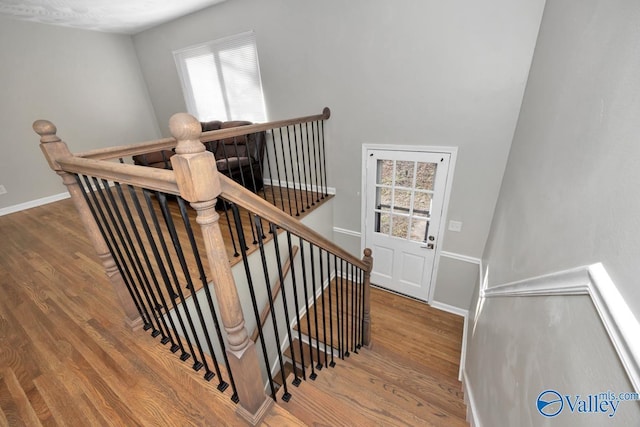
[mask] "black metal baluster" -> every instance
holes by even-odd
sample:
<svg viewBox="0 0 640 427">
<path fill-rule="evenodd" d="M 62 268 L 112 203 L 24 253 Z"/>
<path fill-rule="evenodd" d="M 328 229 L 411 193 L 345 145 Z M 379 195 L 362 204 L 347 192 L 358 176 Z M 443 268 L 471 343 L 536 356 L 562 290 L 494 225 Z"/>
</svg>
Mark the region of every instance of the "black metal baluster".
<svg viewBox="0 0 640 427">
<path fill-rule="evenodd" d="M 245 145 L 247 153 L 247 156 L 249 164 L 249 168 L 253 189 L 252 191 L 256 194 L 259 194 L 258 186 L 255 178 L 255 174 L 253 169 L 252 158 L 252 154 L 250 144 L 250 140 L 249 135 L 255 135 L 256 141 L 256 153 L 258 153 L 257 140 L 259 134 L 255 133 L 251 134 L 244 135 L 245 139 Z M 259 153 L 258 156 L 259 158 Z"/>
<path fill-rule="evenodd" d="M 338 341 L 338 350 L 339 358 L 344 358 L 344 345 L 343 322 L 343 305 L 342 283 L 342 279 L 341 275 L 338 270 L 338 260 L 336 255 L 333 256 L 334 266 L 334 273 L 335 281 L 336 297 L 337 331 L 338 335 L 337 339 Z"/>
<path fill-rule="evenodd" d="M 317 143 L 318 157 L 318 164 L 317 168 L 318 176 L 317 192 L 319 200 L 324 199 L 323 178 L 323 159 L 321 145 L 322 147 L 321 140 L 319 122 L 316 122 L 318 127 Z"/>
<path fill-rule="evenodd" d="M 357 297 L 357 284 L 356 275 L 357 269 L 355 265 L 351 264 L 352 274 L 351 286 L 352 298 L 352 331 L 353 351 L 357 353 L 357 338 L 356 334 L 357 326 L 356 328 L 357 322 L 357 303 L 356 305 Z"/>
<path fill-rule="evenodd" d="M 172 306 L 179 323 L 189 350 L 188 354 L 182 345 L 180 346 L 181 352 L 180 360 L 186 361 L 193 354 L 195 360 L 195 352 L 187 331 L 181 312 L 180 314 L 179 306 L 175 301 L 179 296 L 176 290 L 180 291 L 180 284 L 168 249 L 166 243 L 163 232 L 151 199 L 151 192 L 147 190 L 143 190 L 143 194 L 147 205 L 148 211 L 152 214 L 151 217 L 156 233 L 156 235 L 162 249 L 164 257 L 164 262 L 162 262 L 159 254 L 157 255 L 158 265 L 161 269 L 167 288 L 172 294 Z M 169 269 L 173 283 L 171 287 L 171 282 L 164 266 L 165 264 Z M 160 192 L 154 192 L 156 200 L 158 200 Z M 170 316 L 172 314 L 166 313 Z"/>
<path fill-rule="evenodd" d="M 198 302 L 190 275 L 176 231 L 172 217 L 168 207 L 165 193 L 157 192 L 156 195 L 177 257 L 187 283 L 187 288 L 192 292 L 192 299 L 195 305 L 197 313 L 200 318 L 203 330 L 206 331 L 202 317 L 202 313 Z M 192 355 L 194 359 L 193 370 L 198 371 L 204 366 L 207 373 L 209 370 L 199 338 L 190 312 L 186 304 L 186 299 L 182 290 L 181 286 L 177 286 L 177 291 L 191 331 L 194 340 L 202 361 L 198 360 L 195 353 Z M 189 333 L 185 329 L 185 335 Z"/>
<path fill-rule="evenodd" d="M 324 189 L 322 198 L 329 195 L 328 194 L 327 174 L 326 159 L 326 150 L 324 128 L 324 121 L 320 121 L 322 130 L 321 135 L 322 155 L 323 173 L 324 185 Z"/>
<path fill-rule="evenodd" d="M 361 293 L 360 297 L 361 303 L 361 321 L 359 327 L 360 325 L 360 335 L 361 339 L 360 343 L 362 346 L 362 341 L 364 337 L 364 310 L 365 300 L 364 302 L 365 294 L 365 280 L 364 282 L 365 273 L 363 269 L 361 272 Z"/>
<path fill-rule="evenodd" d="M 162 328 L 161 322 L 159 319 L 162 315 L 156 312 L 157 301 L 152 296 L 151 287 L 147 277 L 143 273 L 142 264 L 134 245 L 119 208 L 111 191 L 109 184 L 106 180 L 102 179 L 102 187 L 98 187 L 98 180 L 94 178 L 97 187 L 100 188 L 99 193 L 106 207 L 108 207 L 108 213 L 113 221 L 113 224 L 125 253 L 139 285 L 143 292 L 147 304 L 155 322 L 151 335 L 156 338 L 159 335 L 166 336 Z"/>
<path fill-rule="evenodd" d="M 236 394 L 236 390 L 232 372 L 229 367 L 229 363 L 222 333 L 217 315 L 202 262 L 184 200 L 182 197 L 177 197 L 178 204 L 183 222 L 196 263 L 203 289 L 205 294 L 216 332 L 218 340 L 228 373 L 234 394 Z M 223 381 L 219 366 L 212 342 L 205 324 L 195 292 L 191 286 L 192 297 L 196 303 L 196 307 L 201 318 L 202 326 L 206 341 L 209 348 L 215 371 L 218 376 L 219 380 L 218 390 L 223 391 L 228 387 L 227 383 Z M 208 371 L 205 375 L 205 380 L 210 380 L 214 376 L 212 372 Z"/>
<path fill-rule="evenodd" d="M 282 128 L 279 128 L 280 140 L 281 144 L 283 167 L 285 178 L 285 186 L 288 197 L 289 213 L 293 217 L 293 212 L 292 210 L 288 184 L 288 174 L 287 169 L 286 156 L 285 152 Z M 282 192 L 282 182 L 280 182 L 280 187 Z M 288 132 L 288 126 L 287 129 Z M 278 173 L 279 175 L 279 170 Z M 280 174 L 279 177 L 280 179 Z"/>
<path fill-rule="evenodd" d="M 292 396 L 288 391 L 285 375 L 282 351 L 281 352 L 279 334 L 272 293 L 264 245 L 262 227 L 262 223 L 256 215 L 255 217 L 256 226 L 259 231 L 259 249 L 264 273 L 266 288 L 267 286 L 267 294 L 276 343 L 276 347 L 278 355 L 278 361 L 280 368 L 282 383 L 284 389 L 284 393 L 282 397 L 283 401 L 288 402 Z M 270 371 L 270 365 L 265 368 Z M 277 239 L 277 235 L 274 235 L 274 240 Z M 260 318 L 258 315 L 258 323 Z"/>
<path fill-rule="evenodd" d="M 318 302 L 318 294 L 316 290 L 316 279 L 314 255 L 314 250 L 313 252 L 314 245 L 310 243 L 310 249 L 311 271 L 313 296 L 314 302 L 313 302 L 315 326 L 316 347 L 317 353 L 317 360 L 318 362 L 316 368 L 319 370 L 321 370 L 323 366 L 322 360 L 320 354 L 320 340 L 318 316 L 317 312 Z M 322 285 L 322 273 L 323 269 L 322 260 L 322 254 L 319 248 L 319 258 L 320 266 L 319 264 L 320 274 L 320 282 Z M 311 331 L 309 331 L 309 335 L 312 336 Z M 323 322 L 323 328 L 325 327 L 324 320 Z M 326 328 L 324 334 L 326 337 Z M 326 363 L 326 354 L 324 359 Z M 325 349 L 326 351 L 326 344 Z"/>
<path fill-rule="evenodd" d="M 320 142 L 318 138 L 317 145 L 314 140 L 314 154 L 316 186 L 317 191 L 316 193 L 317 197 L 316 202 L 320 203 L 319 202 L 321 198 L 320 194 L 321 192 L 321 178 L 319 178 L 321 160 L 319 157 L 319 148 Z"/>
<path fill-rule="evenodd" d="M 278 184 L 280 192 L 282 210 L 286 212 L 284 205 L 284 200 L 282 188 L 282 184 L 280 174 L 280 170 L 275 140 L 274 141 L 274 155 L 276 163 L 276 169 L 278 177 Z M 284 160 L 284 144 L 282 140 L 282 131 L 279 127 L 280 142 L 281 142 L 282 152 L 283 162 Z M 289 202 L 289 214 L 292 215 L 291 206 Z M 286 175 L 286 162 L 284 167 Z M 272 184 L 273 186 L 273 179 Z"/>
<path fill-rule="evenodd" d="M 306 313 L 307 329 L 309 337 L 309 349 L 311 373 L 309 377 L 311 380 L 315 380 L 317 376 L 315 372 L 313 353 L 313 339 L 310 318 L 311 314 L 309 305 L 308 286 L 306 265 L 304 249 L 304 240 L 298 236 L 300 248 L 301 263 L 304 292 L 305 310 Z M 311 254 L 311 264 L 315 263 Z M 313 287 L 314 297 L 315 299 L 315 283 Z M 301 325 L 299 325 L 299 334 L 301 330 Z M 316 318 L 316 329 L 317 327 L 317 316 Z M 301 354 L 303 354 L 302 349 L 301 350 Z M 317 335 L 317 329 L 316 331 L 316 337 Z M 299 340 L 302 341 L 299 336 Z"/>
<path fill-rule="evenodd" d="M 86 176 L 82 176 L 88 184 L 86 189 L 82 181 L 82 180 L 78 174 L 74 174 L 76 181 L 89 208 L 96 223 L 105 242 L 114 262 L 120 273 L 127 289 L 144 324 L 148 323 L 145 317 L 145 314 L 139 301 L 127 278 L 119 259 L 114 250 L 108 234 L 99 218 L 97 211 L 92 204 L 87 192 L 91 187 Z M 104 220 L 102 212 L 101 214 L 100 214 Z"/>
<path fill-rule="evenodd" d="M 236 157 L 238 170 L 240 171 L 240 175 L 241 183 L 244 188 L 248 188 L 246 184 L 246 182 L 242 166 L 240 163 L 240 153 L 238 149 L 237 138 L 235 135 L 233 138 L 233 143 L 235 151 Z M 249 155 L 248 150 L 247 148 L 247 155 Z M 245 136 L 245 142 L 246 140 L 246 134 Z M 245 147 L 246 149 L 246 144 Z"/>
<path fill-rule="evenodd" d="M 161 328 L 162 337 L 160 342 L 163 344 L 170 342 L 174 344 L 169 328 L 163 315 L 163 307 L 166 311 L 166 304 L 161 292 L 155 275 L 141 237 L 125 196 L 119 183 L 115 183 L 115 187 L 124 211 L 127 218 L 136 241 L 138 250 L 132 244 L 132 248 L 138 262 L 139 262 L 138 252 L 142 254 L 149 275 L 147 275 L 144 268 L 140 262 L 139 268 L 150 291 L 156 311 L 164 329 Z M 154 283 L 155 293 L 149 281 L 149 276 Z M 163 304 L 163 306 L 157 301 L 159 296 Z"/>
<path fill-rule="evenodd" d="M 237 257 L 240 255 L 237 249 L 234 235 L 233 233 L 229 215 L 228 212 L 227 202 L 226 201 L 221 199 L 221 203 L 223 207 L 224 212 L 231 239 L 232 245 L 234 252 L 233 257 Z M 239 242 L 237 242 L 241 245 L 242 245 L 246 246 L 246 242 L 242 241 L 238 236 Z"/>
<path fill-rule="evenodd" d="M 87 177 L 85 177 L 87 186 L 91 191 L 91 195 L 103 221 L 104 225 L 109 232 L 113 247 L 118 255 L 121 267 L 139 301 L 145 315 L 143 318 L 145 330 L 154 329 L 152 317 L 149 313 L 138 288 L 135 283 L 129 266 L 119 244 L 114 235 L 114 228 L 121 240 L 115 220 L 105 200 L 100 188 L 97 178 L 91 177 L 94 182 L 93 187 Z M 103 203 L 101 206 L 95 193 L 98 192 Z M 111 223 L 105 218 L 105 210 L 111 221 Z"/>
<path fill-rule="evenodd" d="M 307 178 L 307 167 L 305 155 L 305 143 L 304 145 L 305 140 L 302 135 L 302 128 L 301 131 L 301 151 L 302 155 L 303 173 L 303 177 L 305 190 L 306 209 L 310 209 L 309 196 L 309 188 Z M 309 136 L 308 123 L 305 123 L 307 148 L 309 143 Z"/>
<path fill-rule="evenodd" d="M 296 157 L 296 161 L 298 176 L 298 184 L 300 191 L 301 212 L 305 212 L 305 210 L 303 198 L 302 181 L 300 165 L 298 142 L 296 129 L 294 124 L 293 128 L 295 149 Z M 302 144 L 302 132 L 301 127 L 299 124 L 300 136 L 300 140 Z M 295 178 L 294 180 L 294 193 L 295 191 Z"/>
<path fill-rule="evenodd" d="M 289 158 L 291 161 L 291 182 L 293 185 L 293 198 L 296 204 L 296 216 L 300 216 L 300 211 L 298 208 L 298 196 L 296 190 L 296 176 L 293 167 L 293 154 L 291 148 L 291 136 L 289 133 L 289 126 L 287 126 L 287 141 L 289 144 Z M 287 184 L 287 194 L 289 194 L 289 205 L 291 205 L 291 191 L 289 188 L 289 184 Z M 294 125 L 293 131 L 293 135 L 296 145 L 298 142 L 296 135 L 296 129 Z"/>
<path fill-rule="evenodd" d="M 276 393 L 273 379 L 270 368 L 270 364 L 266 347 L 257 301 L 250 267 L 248 261 L 247 253 L 245 247 L 241 245 L 242 258 L 248 285 L 253 309 L 262 349 L 272 398 L 276 401 Z M 231 207 L 235 222 L 237 232 L 241 239 L 244 240 L 244 231 L 242 226 L 241 217 L 237 207 L 235 204 L 231 204 Z M 258 240 L 262 242 L 262 238 Z"/>
<path fill-rule="evenodd" d="M 312 137 L 310 141 L 307 137 L 307 154 L 309 165 L 309 185 L 311 192 L 311 205 L 315 205 L 314 196 L 313 192 L 314 192 L 313 176 L 312 159 L 311 148 L 313 145 L 313 141 L 315 137 L 315 134 L 313 130 L 313 123 L 312 125 Z"/>
<path fill-rule="evenodd" d="M 293 248 L 292 249 L 291 233 L 287 230 L 287 240 L 291 270 L 292 285 L 293 291 L 294 301 L 294 305 L 296 316 L 296 324 L 298 328 L 298 337 L 302 370 L 302 378 L 306 380 L 306 373 L 302 337 L 301 327 L 300 320 L 300 313 L 298 297 L 297 286 L 297 282 L 295 268 L 295 262 Z M 284 288 L 284 283 L 282 285 Z"/>
<path fill-rule="evenodd" d="M 265 133 L 265 148 L 266 161 L 269 175 L 270 179 L 270 183 L 272 198 L 273 198 L 272 203 L 275 206 L 277 206 L 277 202 L 274 187 L 274 181 L 272 172 L 269 152 L 269 148 L 266 144 L 266 139 L 267 141 L 266 135 L 269 135 Z M 277 166 L 277 152 L 275 140 L 275 136 L 272 128 L 271 131 L 271 139 L 273 143 L 275 162 L 276 160 L 276 168 Z M 281 208 L 284 212 L 284 204 L 281 200 Z M 280 194 L 282 200 L 282 192 L 280 189 Z"/>
<path fill-rule="evenodd" d="M 291 351 L 291 358 L 293 362 L 293 368 L 294 378 L 293 385 L 299 386 L 300 382 L 297 370 L 298 370 L 291 332 L 291 325 L 287 300 L 285 282 L 282 266 L 277 232 L 277 228 L 275 224 L 271 224 L 270 226 L 273 236 L 274 250 L 276 261 L 278 276 L 281 285 L 280 290 L 280 294 L 281 294 L 286 325 L 287 338 L 289 342 L 289 346 Z M 278 341 L 277 345 L 279 346 L 280 342 Z"/>
<path fill-rule="evenodd" d="M 309 170 L 310 168 L 310 178 L 312 186 L 312 190 L 311 194 L 312 198 L 312 206 L 319 200 L 319 194 L 318 192 L 319 188 L 317 179 L 318 177 L 317 165 L 318 167 L 316 148 L 316 135 L 314 135 L 310 144 L 311 153 L 309 157 L 310 163 Z M 315 190 L 315 195 L 313 194 Z"/>
<path fill-rule="evenodd" d="M 343 333 L 344 341 L 345 357 L 349 357 L 350 353 L 349 348 L 349 307 L 348 268 L 343 259 L 340 259 L 341 271 L 341 278 L 344 300 L 344 307 L 342 315 L 343 319 L 344 327 L 344 335 Z"/>
<path fill-rule="evenodd" d="M 328 366 L 335 367 L 334 354 L 333 326 L 332 317 L 332 303 L 331 280 L 330 255 L 330 253 L 326 250 L 327 274 L 327 279 L 328 283 L 327 287 L 329 288 L 328 294 L 329 298 L 329 312 L 330 334 L 331 361 Z M 323 319 L 326 315 L 323 304 Z M 325 354 L 326 352 L 326 340 L 325 342 Z M 324 292 L 324 283 L 322 283 L 323 290 Z"/>
<path fill-rule="evenodd" d="M 129 192 L 143 227 L 144 232 L 151 247 L 154 258 L 156 261 L 162 278 L 166 288 L 172 299 L 175 292 L 173 290 L 162 261 L 161 257 L 144 213 L 141 206 L 134 187 L 129 185 Z M 170 310 L 163 293 L 160 288 L 159 282 L 155 278 L 155 274 L 153 274 L 154 280 L 168 319 L 172 329 L 175 341 L 172 340 L 171 352 L 175 353 L 180 348 L 184 354 L 183 344 L 173 319 L 169 312 Z M 149 215 L 156 215 L 152 211 Z M 150 264 L 150 270 L 154 271 Z"/>
</svg>

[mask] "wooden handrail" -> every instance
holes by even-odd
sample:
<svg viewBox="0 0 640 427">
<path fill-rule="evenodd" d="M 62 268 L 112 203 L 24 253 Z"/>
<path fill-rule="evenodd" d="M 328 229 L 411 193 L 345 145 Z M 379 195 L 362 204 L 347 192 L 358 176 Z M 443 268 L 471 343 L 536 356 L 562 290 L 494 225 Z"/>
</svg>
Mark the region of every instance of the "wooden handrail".
<svg viewBox="0 0 640 427">
<path fill-rule="evenodd" d="M 228 200 L 242 207 L 258 214 L 266 220 L 282 228 L 339 257 L 359 268 L 365 270 L 368 268 L 367 264 L 354 256 L 337 245 L 303 224 L 299 221 L 243 187 L 231 179 L 218 172 L 222 191 L 221 195 Z"/>
<path fill-rule="evenodd" d="M 282 269 L 282 278 L 286 277 L 289 271 L 290 271 L 291 265 L 298 251 L 298 246 L 293 246 L 291 256 L 287 260 L 284 265 Z M 268 317 L 270 310 L 268 301 L 260 314 L 260 328 L 262 328 Z M 272 289 L 272 300 L 276 301 L 275 300 L 282 286 L 282 281 L 279 276 L 275 285 Z M 250 339 L 254 342 L 257 340 L 259 333 L 259 327 L 256 325 Z"/>
<path fill-rule="evenodd" d="M 201 143 L 218 140 L 261 132 L 272 129 L 319 120 L 327 120 L 330 116 L 330 109 L 326 106 L 321 114 L 306 116 L 295 118 L 223 129 L 205 132 L 200 135 Z M 171 137 L 128 145 L 124 145 L 97 149 L 73 154 L 77 157 L 89 159 L 99 159 L 104 160 L 128 157 L 141 154 L 157 151 L 174 149 L 177 143 L 176 139 Z"/>
<path fill-rule="evenodd" d="M 306 116 L 291 119 L 241 126 L 217 130 L 205 132 L 203 132 L 200 138 L 201 142 L 206 142 L 224 139 L 238 136 L 251 134 L 261 132 L 272 129 L 284 127 L 318 120 L 327 120 L 330 116 L 330 109 L 326 106 L 323 110 L 322 114 Z"/>
<path fill-rule="evenodd" d="M 119 163 L 70 156 L 64 158 L 58 159 L 57 162 L 65 172 L 78 173 L 99 178 L 146 188 L 176 195 L 180 194 L 176 181 L 176 177 L 174 172 L 169 170 Z"/>
</svg>

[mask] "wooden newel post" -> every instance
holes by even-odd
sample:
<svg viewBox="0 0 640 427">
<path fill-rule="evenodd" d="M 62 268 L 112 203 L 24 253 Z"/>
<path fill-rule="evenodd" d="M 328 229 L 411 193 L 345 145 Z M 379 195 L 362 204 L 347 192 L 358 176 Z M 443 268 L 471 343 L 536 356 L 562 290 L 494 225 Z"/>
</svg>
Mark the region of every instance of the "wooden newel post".
<svg viewBox="0 0 640 427">
<path fill-rule="evenodd" d="M 371 249 L 365 247 L 364 251 L 363 262 L 368 266 L 364 273 L 364 296 L 363 319 L 363 345 L 369 349 L 372 347 L 371 332 L 370 302 L 370 295 L 371 289 L 370 276 L 373 266 L 373 258 L 371 257 L 372 253 Z"/>
<path fill-rule="evenodd" d="M 228 340 L 227 352 L 239 399 L 238 414 L 254 425 L 260 422 L 274 401 L 264 393 L 257 351 L 255 345 L 249 338 L 238 293 L 229 263 L 218 221 L 219 216 L 215 209 L 216 202 L 221 190 L 215 159 L 212 153 L 205 150 L 204 145 L 200 142 L 201 126 L 198 120 L 186 113 L 178 113 L 171 117 L 169 125 L 172 134 L 177 140 L 176 152 L 171 161 L 181 195 L 197 212 L 197 221 L 202 231 L 212 280 L 219 305 L 219 312 Z"/>
<path fill-rule="evenodd" d="M 73 175 L 64 171 L 58 163 L 58 159 L 73 157 L 65 143 L 56 134 L 57 130 L 54 124 L 46 120 L 38 120 L 33 123 L 33 128 L 40 137 L 40 147 L 51 168 L 61 177 L 69 193 L 89 238 L 103 265 L 120 303 L 125 313 L 125 322 L 133 331 L 142 328 L 143 321 L 127 289 L 123 279 L 83 195 L 83 191 Z"/>
</svg>

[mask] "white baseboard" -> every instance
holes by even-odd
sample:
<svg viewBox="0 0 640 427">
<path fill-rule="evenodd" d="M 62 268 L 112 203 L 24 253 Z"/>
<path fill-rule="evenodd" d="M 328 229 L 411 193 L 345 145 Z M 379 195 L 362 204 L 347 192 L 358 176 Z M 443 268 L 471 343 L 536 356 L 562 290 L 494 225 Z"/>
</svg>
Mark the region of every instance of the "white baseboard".
<svg viewBox="0 0 640 427">
<path fill-rule="evenodd" d="M 296 182 L 292 182 L 279 180 L 273 180 L 273 181 L 269 178 L 263 178 L 263 183 L 266 185 L 271 185 L 275 184 L 282 187 L 293 189 L 299 189 L 317 192 L 319 191 L 319 187 L 315 185 L 309 184 L 304 184 Z M 335 195 L 337 190 L 333 187 L 326 187 L 327 193 L 331 195 Z"/>
<path fill-rule="evenodd" d="M 589 295 L 636 392 L 640 392 L 640 328 L 640 324 L 601 263 L 590 265 L 502 285 L 481 290 L 481 298 L 506 297 L 556 296 Z"/>
<path fill-rule="evenodd" d="M 8 215 L 9 214 L 32 208 L 44 205 L 51 203 L 69 198 L 70 196 L 68 192 L 65 192 L 54 195 L 45 197 L 11 206 L 0 209 L 0 216 Z"/>
<path fill-rule="evenodd" d="M 464 396 L 464 400 L 467 408 L 466 418 L 470 425 L 470 427 L 481 427 L 480 421 L 479 421 L 477 409 L 473 393 L 468 380 L 467 374 L 465 368 L 462 371 L 462 384 Z"/>
<path fill-rule="evenodd" d="M 468 315 L 468 310 L 463 309 L 444 303 L 436 301 L 432 301 L 429 305 L 436 309 L 448 312 L 456 315 L 461 316 L 466 318 Z"/>
</svg>

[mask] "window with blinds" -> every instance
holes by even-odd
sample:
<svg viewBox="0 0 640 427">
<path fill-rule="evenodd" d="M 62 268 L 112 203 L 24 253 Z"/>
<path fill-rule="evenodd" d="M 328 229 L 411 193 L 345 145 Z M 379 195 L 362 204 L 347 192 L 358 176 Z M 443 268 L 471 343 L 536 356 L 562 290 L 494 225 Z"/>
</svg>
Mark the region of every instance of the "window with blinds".
<svg viewBox="0 0 640 427">
<path fill-rule="evenodd" d="M 220 120 L 246 120 L 254 122 L 266 122 L 266 114 L 254 32 L 252 31 L 178 50 L 173 52 L 182 85 L 188 111 L 201 121 Z"/>
</svg>

